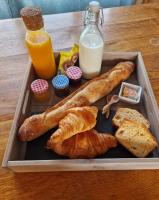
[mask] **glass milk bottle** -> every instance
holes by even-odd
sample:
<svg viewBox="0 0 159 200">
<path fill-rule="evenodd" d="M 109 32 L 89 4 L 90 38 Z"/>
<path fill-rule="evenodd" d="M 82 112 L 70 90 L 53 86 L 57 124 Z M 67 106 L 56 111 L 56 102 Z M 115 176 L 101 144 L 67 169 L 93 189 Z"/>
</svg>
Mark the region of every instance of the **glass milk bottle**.
<svg viewBox="0 0 159 200">
<path fill-rule="evenodd" d="M 98 75 L 99 75 L 101 69 L 102 59 L 104 47 L 104 41 L 101 33 L 98 27 L 98 24 L 101 19 L 101 23 L 103 23 L 103 13 L 101 8 L 99 2 L 95 1 L 93 1 L 89 3 L 89 6 L 86 11 L 85 18 L 85 28 L 81 34 L 79 42 L 79 59 L 80 67 L 83 73 L 84 78 L 89 79 L 90 79 Z M 102 17 L 100 19 L 100 13 L 102 13 Z"/>
</svg>

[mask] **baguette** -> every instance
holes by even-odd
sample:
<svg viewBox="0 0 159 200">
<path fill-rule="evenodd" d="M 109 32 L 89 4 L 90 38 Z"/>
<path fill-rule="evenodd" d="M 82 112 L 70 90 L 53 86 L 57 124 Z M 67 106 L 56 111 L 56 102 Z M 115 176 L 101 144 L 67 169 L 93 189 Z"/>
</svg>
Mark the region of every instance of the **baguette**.
<svg viewBox="0 0 159 200">
<path fill-rule="evenodd" d="M 142 123 L 137 122 L 126 119 L 124 119 L 120 127 L 117 131 L 115 135 L 115 136 L 120 144 L 121 144 L 133 154 L 137 157 L 138 157 L 142 158 L 147 156 L 154 148 L 158 146 L 158 145 L 155 138 L 153 136 L 147 127 Z"/>
<path fill-rule="evenodd" d="M 128 62 L 122 62 L 118 64 L 113 68 L 107 72 L 89 81 L 80 87 L 80 88 L 57 104 L 43 113 L 36 115 L 30 116 L 32 117 L 27 118 L 21 126 L 18 133 L 20 140 L 25 141 L 29 141 L 34 139 L 40 136 L 46 132 L 50 129 L 56 127 L 61 119 L 64 118 L 67 113 L 67 110 L 71 108 L 76 107 L 87 106 L 92 104 L 98 100 L 111 92 L 117 85 L 121 83 L 121 81 L 126 80 L 134 70 L 134 64 L 131 62 L 126 61 Z"/>
</svg>

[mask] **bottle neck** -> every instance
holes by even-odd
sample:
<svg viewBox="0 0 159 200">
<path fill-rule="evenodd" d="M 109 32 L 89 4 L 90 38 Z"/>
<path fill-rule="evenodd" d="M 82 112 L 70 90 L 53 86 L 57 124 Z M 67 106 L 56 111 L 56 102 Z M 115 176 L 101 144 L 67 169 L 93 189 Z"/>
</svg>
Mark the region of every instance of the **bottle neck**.
<svg viewBox="0 0 159 200">
<path fill-rule="evenodd" d="M 94 25 L 98 26 L 99 20 L 99 12 L 92 12 L 88 10 L 87 14 L 86 12 L 85 21 L 85 25 Z"/>
<path fill-rule="evenodd" d="M 26 30 L 28 33 L 41 32 L 45 32 L 45 30 L 43 26 L 42 28 L 35 30 L 26 29 Z"/>
<path fill-rule="evenodd" d="M 50 40 L 50 36 L 48 34 L 44 29 L 44 26 L 43 28 L 36 30 L 27 30 L 26 33 L 25 39 L 26 41 L 31 43 L 33 46 L 33 44 L 38 45 L 36 44 L 41 44 L 49 40 Z"/>
</svg>

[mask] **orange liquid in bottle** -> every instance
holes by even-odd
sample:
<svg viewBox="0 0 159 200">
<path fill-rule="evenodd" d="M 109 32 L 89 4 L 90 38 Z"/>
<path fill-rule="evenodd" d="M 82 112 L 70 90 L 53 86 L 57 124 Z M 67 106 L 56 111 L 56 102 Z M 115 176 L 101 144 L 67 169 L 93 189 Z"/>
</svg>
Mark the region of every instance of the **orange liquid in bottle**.
<svg viewBox="0 0 159 200">
<path fill-rule="evenodd" d="M 55 75 L 56 71 L 56 67 L 54 55 L 52 49 L 52 45 L 50 36 L 45 32 L 41 30 L 37 30 L 39 31 L 29 31 L 26 36 L 26 44 L 34 66 L 34 68 L 36 72 L 39 77 L 45 79 L 49 79 L 53 77 Z"/>
</svg>

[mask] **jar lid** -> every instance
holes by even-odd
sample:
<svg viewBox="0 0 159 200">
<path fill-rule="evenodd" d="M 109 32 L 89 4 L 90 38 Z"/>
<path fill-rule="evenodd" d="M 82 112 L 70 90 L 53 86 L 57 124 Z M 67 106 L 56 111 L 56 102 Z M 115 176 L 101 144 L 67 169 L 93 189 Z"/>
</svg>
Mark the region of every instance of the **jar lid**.
<svg viewBox="0 0 159 200">
<path fill-rule="evenodd" d="M 76 80 L 81 78 L 82 74 L 82 72 L 80 68 L 76 66 L 73 66 L 69 67 L 66 71 L 66 75 L 71 79 Z"/>
<path fill-rule="evenodd" d="M 34 80 L 31 84 L 31 89 L 33 93 L 40 94 L 44 93 L 48 90 L 49 86 L 47 81 L 42 79 L 36 79 L 38 80 Z"/>
<path fill-rule="evenodd" d="M 69 78 L 68 80 L 67 76 L 63 75 L 58 75 L 52 79 L 52 83 L 54 88 L 61 89 L 66 89 L 64 88 L 68 87 L 69 83 Z"/>
<path fill-rule="evenodd" d="M 34 31 L 37 30 L 42 29 L 40 28 L 44 27 L 44 25 L 42 15 L 41 9 L 38 7 L 25 7 L 21 9 L 20 14 L 23 19 L 25 25 L 27 29 Z"/>
</svg>

